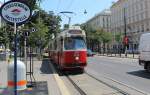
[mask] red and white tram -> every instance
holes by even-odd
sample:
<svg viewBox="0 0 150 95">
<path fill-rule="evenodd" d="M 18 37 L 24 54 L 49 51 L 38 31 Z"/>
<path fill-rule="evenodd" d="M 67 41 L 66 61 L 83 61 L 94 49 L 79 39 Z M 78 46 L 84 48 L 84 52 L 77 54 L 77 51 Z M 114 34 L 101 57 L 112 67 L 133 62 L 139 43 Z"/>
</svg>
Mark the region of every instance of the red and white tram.
<svg viewBox="0 0 150 95">
<path fill-rule="evenodd" d="M 54 40 L 50 42 L 49 49 L 49 55 L 53 62 L 57 64 L 59 68 L 59 69 L 64 70 L 69 70 L 79 68 L 82 70 L 84 70 L 84 68 L 87 64 L 87 55 L 86 40 L 85 40 L 86 38 L 85 31 L 81 30 L 78 26 L 78 29 L 77 27 L 73 27 L 71 28 L 70 28 L 61 32 L 57 37 L 53 39 Z"/>
</svg>

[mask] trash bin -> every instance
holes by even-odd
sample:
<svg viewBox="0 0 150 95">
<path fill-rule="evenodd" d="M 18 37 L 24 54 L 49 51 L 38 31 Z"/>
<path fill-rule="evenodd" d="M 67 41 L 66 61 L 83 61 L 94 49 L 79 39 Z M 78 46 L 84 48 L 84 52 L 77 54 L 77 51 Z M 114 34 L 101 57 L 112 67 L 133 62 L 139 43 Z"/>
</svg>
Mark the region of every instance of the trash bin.
<svg viewBox="0 0 150 95">
<path fill-rule="evenodd" d="M 27 83 L 26 78 L 26 69 L 25 64 L 21 61 L 17 60 L 17 90 L 25 90 L 26 88 Z M 15 85 L 14 78 L 14 62 L 10 62 L 8 66 L 8 89 L 12 89 L 13 90 Z"/>
</svg>

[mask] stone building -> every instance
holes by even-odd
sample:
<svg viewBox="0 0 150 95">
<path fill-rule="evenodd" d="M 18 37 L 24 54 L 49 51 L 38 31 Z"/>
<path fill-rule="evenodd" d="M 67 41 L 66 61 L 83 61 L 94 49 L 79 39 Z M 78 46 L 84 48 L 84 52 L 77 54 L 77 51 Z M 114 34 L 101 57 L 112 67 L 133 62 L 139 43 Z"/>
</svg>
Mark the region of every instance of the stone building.
<svg viewBox="0 0 150 95">
<path fill-rule="evenodd" d="M 116 34 L 119 33 L 122 35 L 122 40 L 125 35 L 125 31 L 129 39 L 129 44 L 128 49 L 137 49 L 138 47 L 139 39 L 141 34 L 150 31 L 150 0 L 119 0 L 113 4 L 110 9 L 111 11 L 111 32 L 113 32 L 113 39 L 114 37 L 113 43 L 115 44 L 119 43 L 115 41 Z"/>
<path fill-rule="evenodd" d="M 90 26 L 92 29 L 103 29 L 108 32 L 110 31 L 110 24 L 111 14 L 110 10 L 105 10 L 103 11 L 98 14 L 97 14 L 92 18 L 86 22 L 86 25 Z"/>
</svg>

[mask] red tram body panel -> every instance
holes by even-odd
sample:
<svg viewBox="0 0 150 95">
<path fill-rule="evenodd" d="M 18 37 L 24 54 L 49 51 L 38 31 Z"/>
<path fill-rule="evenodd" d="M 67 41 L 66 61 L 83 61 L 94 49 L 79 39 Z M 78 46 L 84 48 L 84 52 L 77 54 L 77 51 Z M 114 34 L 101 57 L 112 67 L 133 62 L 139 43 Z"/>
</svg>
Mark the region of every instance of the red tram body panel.
<svg viewBox="0 0 150 95">
<path fill-rule="evenodd" d="M 65 68 L 74 68 L 78 67 L 82 68 L 86 66 L 87 65 L 86 62 L 87 59 L 86 54 L 87 56 L 86 51 L 65 51 L 64 53 L 63 51 L 63 56 L 61 56 L 61 65 Z"/>
<path fill-rule="evenodd" d="M 84 68 L 87 64 L 87 54 L 86 43 L 86 39 L 85 41 L 86 37 L 85 32 L 79 28 L 71 28 L 61 32 L 57 37 L 50 42 L 49 49 L 49 56 L 54 63 L 58 65 L 59 69 L 67 70 L 79 68 L 84 69 Z"/>
</svg>

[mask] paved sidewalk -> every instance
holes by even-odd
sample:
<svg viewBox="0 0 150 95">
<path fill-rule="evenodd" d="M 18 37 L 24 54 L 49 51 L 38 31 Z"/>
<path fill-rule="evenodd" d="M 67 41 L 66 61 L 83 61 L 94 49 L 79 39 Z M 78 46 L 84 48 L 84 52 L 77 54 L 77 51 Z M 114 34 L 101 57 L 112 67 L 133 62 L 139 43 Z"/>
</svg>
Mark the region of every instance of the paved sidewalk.
<svg viewBox="0 0 150 95">
<path fill-rule="evenodd" d="M 7 65 L 8 65 L 6 61 L 0 61 L 0 91 L 1 93 L 2 89 L 6 88 L 7 86 Z M 2 94 L 0 94 L 0 95 L 1 95 Z"/>
<path fill-rule="evenodd" d="M 23 91 L 19 91 L 19 95 L 61 95 L 59 89 L 59 87 L 58 87 L 53 75 L 54 74 L 51 70 L 51 69 L 49 65 L 49 61 L 47 60 L 40 61 L 36 60 L 38 61 L 34 61 L 34 75 L 37 85 L 37 87 L 35 86 L 31 88 L 27 88 L 27 90 Z M 14 95 L 13 92 L 13 91 L 8 90 L 7 87 L 7 66 L 8 66 L 6 62 L 4 61 L 0 61 L 0 95 Z M 29 77 L 28 75 L 27 80 L 30 81 L 30 76 Z M 28 71 L 30 70 L 29 66 L 28 68 L 27 67 Z M 30 65 L 28 60 L 28 66 Z"/>
</svg>

